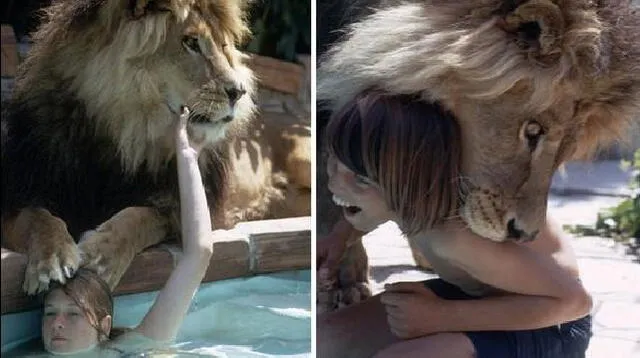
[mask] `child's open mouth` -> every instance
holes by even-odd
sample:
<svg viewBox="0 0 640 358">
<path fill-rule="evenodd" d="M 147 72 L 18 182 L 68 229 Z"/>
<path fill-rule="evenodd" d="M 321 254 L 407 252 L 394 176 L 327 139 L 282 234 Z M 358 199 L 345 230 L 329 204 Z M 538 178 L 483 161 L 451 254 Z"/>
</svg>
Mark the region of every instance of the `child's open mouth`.
<svg viewBox="0 0 640 358">
<path fill-rule="evenodd" d="M 350 215 L 354 215 L 361 211 L 362 210 L 360 207 L 353 205 L 347 201 L 335 195 L 333 195 L 333 200 L 335 204 L 340 206 L 344 208 L 345 213 Z"/>
</svg>

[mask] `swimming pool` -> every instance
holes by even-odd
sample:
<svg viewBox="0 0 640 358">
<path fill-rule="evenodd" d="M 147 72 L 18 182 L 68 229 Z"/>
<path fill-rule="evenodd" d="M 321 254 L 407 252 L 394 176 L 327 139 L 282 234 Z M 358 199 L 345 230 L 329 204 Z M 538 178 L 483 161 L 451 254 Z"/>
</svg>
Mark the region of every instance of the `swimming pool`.
<svg viewBox="0 0 640 358">
<path fill-rule="evenodd" d="M 266 274 L 245 278 L 230 279 L 202 284 L 194 299 L 176 340 L 175 348 L 181 353 L 191 356 L 195 354 L 210 355 L 220 357 L 311 357 L 311 299 L 310 270 L 299 270 Z M 3 315 L 1 321 L 2 355 L 9 354 L 19 345 L 40 336 L 40 311 L 32 311 L 15 314 Z M 155 292 L 116 296 L 114 326 L 132 326 L 138 324 L 157 296 Z"/>
</svg>

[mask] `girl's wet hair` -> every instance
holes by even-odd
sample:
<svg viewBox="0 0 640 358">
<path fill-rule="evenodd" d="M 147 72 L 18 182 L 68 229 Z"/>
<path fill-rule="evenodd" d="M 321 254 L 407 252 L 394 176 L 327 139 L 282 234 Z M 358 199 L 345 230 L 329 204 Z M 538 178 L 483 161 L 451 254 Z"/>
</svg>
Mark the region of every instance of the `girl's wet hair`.
<svg viewBox="0 0 640 358">
<path fill-rule="evenodd" d="M 388 205 L 400 218 L 399 226 L 405 234 L 411 235 L 430 228 L 456 213 L 459 194 L 459 175 L 462 152 L 459 127 L 453 115 L 437 103 L 427 102 L 414 95 L 392 95 L 379 91 L 369 91 L 361 94 L 349 102 L 339 111 L 333 114 L 326 128 L 325 137 L 330 153 L 354 172 L 375 181 L 382 189 Z"/>
<path fill-rule="evenodd" d="M 57 282 L 52 282 L 49 289 L 43 298 L 45 301 L 48 294 L 56 289 L 60 289 L 82 310 L 90 324 L 98 331 L 99 337 L 108 338 L 110 332 L 104 332 L 100 324 L 101 320 L 108 315 L 113 316 L 113 312 L 114 306 L 112 293 L 107 283 L 98 276 L 94 271 L 84 268 L 80 268 L 71 279 L 68 279 L 64 285 Z"/>
</svg>

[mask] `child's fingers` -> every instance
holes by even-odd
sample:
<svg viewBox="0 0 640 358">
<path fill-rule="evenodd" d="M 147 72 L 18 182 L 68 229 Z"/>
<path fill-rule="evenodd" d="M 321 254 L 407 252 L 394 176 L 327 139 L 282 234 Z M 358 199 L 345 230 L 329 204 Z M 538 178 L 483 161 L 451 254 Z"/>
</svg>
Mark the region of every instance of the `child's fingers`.
<svg viewBox="0 0 640 358">
<path fill-rule="evenodd" d="M 190 111 L 187 106 L 183 105 L 181 108 L 181 112 L 178 123 L 176 127 L 176 138 L 178 142 L 178 148 L 190 148 L 194 150 L 198 153 L 204 147 L 206 136 L 202 133 L 199 134 L 195 133 L 189 133 L 188 128 L 188 122 L 190 115 Z"/>
<path fill-rule="evenodd" d="M 179 117 L 179 128 L 184 129 L 182 128 L 186 128 L 190 112 L 188 107 L 183 105 L 182 107 L 181 105 L 181 113 Z"/>
<path fill-rule="evenodd" d="M 187 106 L 181 106 L 180 110 L 181 112 L 179 116 L 178 121 L 175 127 L 175 132 L 176 144 L 178 148 L 189 148 L 190 146 L 187 130 L 187 125 L 190 112 Z"/>
</svg>

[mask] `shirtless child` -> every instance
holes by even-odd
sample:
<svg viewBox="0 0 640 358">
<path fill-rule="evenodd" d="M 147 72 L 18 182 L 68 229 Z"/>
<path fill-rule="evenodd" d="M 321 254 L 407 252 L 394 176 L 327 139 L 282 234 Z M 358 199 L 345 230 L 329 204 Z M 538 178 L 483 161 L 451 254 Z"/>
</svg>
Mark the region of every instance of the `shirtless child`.
<svg viewBox="0 0 640 358">
<path fill-rule="evenodd" d="M 328 162 L 329 186 L 336 203 L 344 207 L 344 217 L 358 230 L 370 231 L 388 220 L 395 221 L 414 246 L 419 247 L 441 278 L 424 282 L 400 282 L 385 287 L 385 292 L 359 304 L 318 316 L 317 345 L 319 357 L 446 357 L 509 358 L 529 357 L 552 358 L 584 357 L 591 333 L 591 298 L 579 281 L 577 265 L 573 252 L 561 230 L 548 222 L 534 241 L 497 243 L 473 234 L 456 216 L 460 155 L 460 135 L 454 118 L 437 104 L 422 102 L 410 95 L 392 96 L 377 92 L 369 92 L 360 95 L 333 116 L 327 127 L 328 146 L 331 154 Z M 338 243 L 322 242 L 331 247 L 341 247 Z"/>
</svg>

